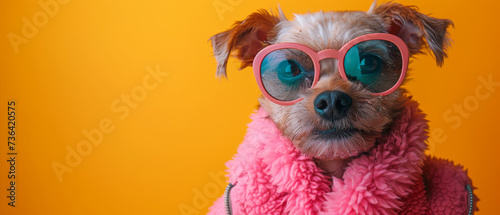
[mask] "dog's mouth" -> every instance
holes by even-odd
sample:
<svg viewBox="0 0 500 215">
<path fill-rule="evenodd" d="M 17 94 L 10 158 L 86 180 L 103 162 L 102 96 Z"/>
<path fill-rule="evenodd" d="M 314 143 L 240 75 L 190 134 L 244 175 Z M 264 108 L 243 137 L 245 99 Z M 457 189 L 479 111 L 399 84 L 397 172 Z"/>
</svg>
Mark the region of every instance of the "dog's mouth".
<svg viewBox="0 0 500 215">
<path fill-rule="evenodd" d="M 372 132 L 368 132 L 358 128 L 352 127 L 340 127 L 332 126 L 325 128 L 317 128 L 312 131 L 311 135 L 301 141 L 300 147 L 301 151 L 310 156 L 320 159 L 343 159 L 357 155 L 368 150 L 374 145 L 376 137 Z"/>
<path fill-rule="evenodd" d="M 343 139 L 348 138 L 355 134 L 356 133 L 360 132 L 360 130 L 355 128 L 343 128 L 341 129 L 337 128 L 334 128 L 326 130 L 316 132 L 318 137 L 318 138 L 325 139 Z"/>
</svg>

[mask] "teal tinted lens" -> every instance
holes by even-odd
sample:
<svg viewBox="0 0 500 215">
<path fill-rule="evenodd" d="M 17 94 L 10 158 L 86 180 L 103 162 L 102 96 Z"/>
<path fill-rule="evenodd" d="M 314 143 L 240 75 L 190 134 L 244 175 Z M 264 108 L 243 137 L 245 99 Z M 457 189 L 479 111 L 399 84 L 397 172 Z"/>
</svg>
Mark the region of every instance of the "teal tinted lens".
<svg viewBox="0 0 500 215">
<path fill-rule="evenodd" d="M 314 75 L 313 63 L 310 57 L 302 51 L 295 49 L 279 49 L 270 53 L 262 60 L 261 69 L 261 78 L 264 87 L 269 94 L 276 99 L 283 101 L 292 101 L 299 98 L 300 90 L 311 86 Z"/>
<path fill-rule="evenodd" d="M 383 92 L 393 87 L 399 80 L 402 69 L 402 60 L 401 53 L 397 46 L 391 42 L 383 40 L 371 40 L 357 43 L 347 51 L 344 61 L 344 69 L 349 80 L 353 82 L 361 83 L 373 92 L 376 93 Z"/>
</svg>

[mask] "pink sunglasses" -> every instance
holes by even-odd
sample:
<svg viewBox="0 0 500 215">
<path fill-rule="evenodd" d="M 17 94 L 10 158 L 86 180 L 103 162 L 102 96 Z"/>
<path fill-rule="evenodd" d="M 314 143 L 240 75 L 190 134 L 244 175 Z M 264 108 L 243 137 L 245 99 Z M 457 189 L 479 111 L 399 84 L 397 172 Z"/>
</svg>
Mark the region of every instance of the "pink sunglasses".
<svg viewBox="0 0 500 215">
<path fill-rule="evenodd" d="M 267 46 L 258 53 L 254 59 L 253 66 L 255 76 L 260 89 L 266 98 L 279 105 L 292 105 L 304 99 L 299 95 L 301 89 L 314 87 L 319 80 L 321 70 L 320 61 L 329 58 L 337 59 L 338 70 L 343 80 L 359 83 L 366 87 L 376 96 L 383 96 L 394 92 L 402 83 L 406 74 L 409 60 L 409 53 L 408 48 L 402 39 L 394 35 L 385 33 L 374 33 L 358 37 L 350 41 L 339 50 L 327 49 L 317 52 L 305 45 L 294 43 L 280 43 Z"/>
</svg>

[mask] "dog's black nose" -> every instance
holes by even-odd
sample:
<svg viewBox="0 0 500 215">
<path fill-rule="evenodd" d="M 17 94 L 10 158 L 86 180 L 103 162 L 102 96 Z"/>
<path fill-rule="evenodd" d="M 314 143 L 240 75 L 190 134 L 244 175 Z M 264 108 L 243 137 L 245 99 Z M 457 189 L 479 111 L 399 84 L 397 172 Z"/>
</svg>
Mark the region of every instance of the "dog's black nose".
<svg viewBox="0 0 500 215">
<path fill-rule="evenodd" d="M 314 100 L 314 104 L 316 113 L 322 117 L 326 119 L 332 120 L 341 118 L 345 116 L 352 103 L 352 98 L 347 94 L 343 92 L 335 90 L 337 91 L 327 91 L 323 92 L 317 96 Z"/>
</svg>

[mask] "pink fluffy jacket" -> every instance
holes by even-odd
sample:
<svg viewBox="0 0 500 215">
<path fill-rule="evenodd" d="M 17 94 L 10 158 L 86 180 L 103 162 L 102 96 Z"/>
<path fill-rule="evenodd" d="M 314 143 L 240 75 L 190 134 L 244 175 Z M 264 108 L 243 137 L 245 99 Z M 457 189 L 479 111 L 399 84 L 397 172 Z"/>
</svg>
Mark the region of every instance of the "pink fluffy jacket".
<svg viewBox="0 0 500 215">
<path fill-rule="evenodd" d="M 377 144 L 369 151 L 358 156 L 349 163 L 342 178 L 331 177 L 323 174 L 321 169 L 316 166 L 312 158 L 300 153 L 286 137 L 284 137 L 262 108 L 251 116 L 253 121 L 249 123 L 247 133 L 233 160 L 227 162 L 229 182 L 235 187 L 226 190 L 230 198 L 220 197 L 209 210 L 209 215 L 226 215 L 230 209 L 234 215 L 292 214 L 297 215 L 329 214 L 336 215 L 359 214 L 375 215 L 380 214 L 465 215 L 472 214 L 478 210 L 475 203 L 479 200 L 473 193 L 472 181 L 460 165 L 454 165 L 451 161 L 425 156 L 428 125 L 424 115 L 418 108 L 418 104 L 409 99 L 399 117 L 394 123 L 388 135 L 378 140 Z"/>
</svg>

